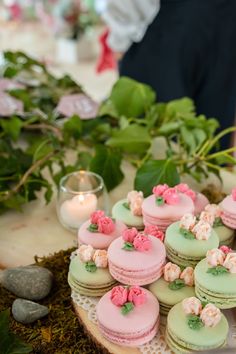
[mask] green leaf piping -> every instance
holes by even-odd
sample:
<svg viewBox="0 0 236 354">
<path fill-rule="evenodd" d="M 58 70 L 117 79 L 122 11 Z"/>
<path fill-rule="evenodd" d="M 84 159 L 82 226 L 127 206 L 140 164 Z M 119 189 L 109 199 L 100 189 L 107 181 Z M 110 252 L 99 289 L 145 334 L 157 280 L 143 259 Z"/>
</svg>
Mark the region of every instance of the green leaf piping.
<svg viewBox="0 0 236 354">
<path fill-rule="evenodd" d="M 124 315 L 126 315 L 134 309 L 134 306 L 132 302 L 126 302 L 121 308 L 121 313 Z"/>
<path fill-rule="evenodd" d="M 124 208 L 128 209 L 129 211 L 130 209 L 130 207 L 128 202 L 124 202 L 123 204 Z"/>
<path fill-rule="evenodd" d="M 217 265 L 219 266 L 209 268 L 207 269 L 207 273 L 214 275 L 214 276 L 223 275 L 230 272 L 229 271 L 227 268 L 226 268 L 220 265 Z"/>
<path fill-rule="evenodd" d="M 134 249 L 134 245 L 133 244 L 129 242 L 125 242 L 123 247 L 121 248 L 127 251 L 133 251 Z"/>
<path fill-rule="evenodd" d="M 214 222 L 213 227 L 217 227 L 224 226 L 224 225 L 221 218 L 220 217 L 216 217 L 218 218 L 215 218 Z"/>
<path fill-rule="evenodd" d="M 177 279 L 169 283 L 168 287 L 170 288 L 168 289 L 175 290 L 179 290 L 186 286 L 185 282 L 183 282 L 185 281 L 181 279 Z"/>
<path fill-rule="evenodd" d="M 93 273 L 96 272 L 97 268 L 96 264 L 94 262 L 90 261 L 91 262 L 86 262 L 85 267 L 86 271 L 91 272 L 89 273 Z"/>
<path fill-rule="evenodd" d="M 90 224 L 87 229 L 87 230 L 91 232 L 96 233 L 98 232 L 98 225 L 96 224 Z"/>
<path fill-rule="evenodd" d="M 204 328 L 204 323 L 202 321 L 199 316 L 193 315 L 188 315 L 188 324 L 189 328 L 190 328 L 194 330 L 198 330 L 202 328 L 203 326 Z"/>
<path fill-rule="evenodd" d="M 191 240 L 195 239 L 195 238 L 194 234 L 190 231 L 183 228 L 178 229 L 180 230 L 181 235 L 183 235 L 186 239 L 190 239 Z"/>
<path fill-rule="evenodd" d="M 163 197 L 159 196 L 160 197 L 156 197 L 156 203 L 159 207 L 160 206 L 164 205 L 165 202 Z"/>
</svg>

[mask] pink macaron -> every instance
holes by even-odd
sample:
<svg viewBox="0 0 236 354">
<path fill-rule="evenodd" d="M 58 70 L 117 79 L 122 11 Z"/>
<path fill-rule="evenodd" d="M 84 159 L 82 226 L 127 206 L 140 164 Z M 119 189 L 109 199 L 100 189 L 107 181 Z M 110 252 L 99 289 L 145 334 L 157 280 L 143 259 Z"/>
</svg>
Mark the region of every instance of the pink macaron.
<svg viewBox="0 0 236 354">
<path fill-rule="evenodd" d="M 103 296 L 97 304 L 97 316 L 99 328 L 103 336 L 108 340 L 119 345 L 133 347 L 142 345 L 153 339 L 159 328 L 159 304 L 157 299 L 151 292 L 146 289 L 135 286 L 128 289 L 121 286 L 117 286 Z"/>
<path fill-rule="evenodd" d="M 159 239 L 151 235 L 145 236 L 140 233 L 137 236 L 143 240 L 147 238 L 150 245 L 149 249 L 144 250 L 140 250 L 133 248 L 130 250 L 125 249 L 126 244 L 122 236 L 112 242 L 108 249 L 108 256 L 109 270 L 112 276 L 121 283 L 131 285 L 146 285 L 151 283 L 160 278 L 162 275 L 163 268 L 165 263 L 166 255 L 165 247 Z M 132 244 L 129 241 L 128 244 Z M 136 245 L 135 240 L 134 243 Z"/>
<path fill-rule="evenodd" d="M 220 204 L 220 206 L 222 210 L 221 218 L 223 223 L 227 226 L 233 229 L 236 229 L 236 188 L 234 188 L 231 194 L 225 198 L 224 199 Z"/>
<path fill-rule="evenodd" d="M 195 215 L 199 215 L 205 208 L 210 202 L 209 201 L 205 195 L 201 193 L 196 193 L 196 196 L 194 202 L 195 211 L 194 212 Z"/>
</svg>

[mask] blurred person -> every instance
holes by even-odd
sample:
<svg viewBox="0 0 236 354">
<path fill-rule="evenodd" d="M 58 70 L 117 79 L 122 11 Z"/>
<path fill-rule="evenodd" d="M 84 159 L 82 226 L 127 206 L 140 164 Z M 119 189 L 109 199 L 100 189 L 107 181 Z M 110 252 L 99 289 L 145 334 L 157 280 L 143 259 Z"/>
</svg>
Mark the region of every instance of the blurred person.
<svg viewBox="0 0 236 354">
<path fill-rule="evenodd" d="M 109 28 L 109 34 L 107 40 L 108 45 L 115 53 L 116 58 L 119 59 L 119 71 L 120 75 L 129 77 L 152 86 L 156 92 L 158 101 L 164 102 L 185 96 L 191 97 L 195 101 L 197 113 L 218 119 L 222 129 L 234 125 L 236 102 L 236 0 L 107 0 L 107 6 L 103 17 Z M 229 144 L 229 136 L 221 140 L 221 148 L 227 148 Z"/>
</svg>

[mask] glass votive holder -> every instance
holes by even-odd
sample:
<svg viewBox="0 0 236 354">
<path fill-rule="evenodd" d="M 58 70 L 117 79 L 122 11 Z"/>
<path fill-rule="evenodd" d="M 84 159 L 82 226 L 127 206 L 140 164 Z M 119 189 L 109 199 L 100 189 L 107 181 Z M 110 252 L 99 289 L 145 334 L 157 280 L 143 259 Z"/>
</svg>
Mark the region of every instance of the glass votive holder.
<svg viewBox="0 0 236 354">
<path fill-rule="evenodd" d="M 96 210 L 104 210 L 107 215 L 109 212 L 109 204 L 108 195 L 102 177 L 95 173 L 88 171 L 81 170 L 69 174 L 60 179 L 57 202 L 57 213 L 60 223 L 66 228 L 74 232 L 76 232 L 81 225 L 83 223 L 90 218 L 90 214 Z"/>
</svg>

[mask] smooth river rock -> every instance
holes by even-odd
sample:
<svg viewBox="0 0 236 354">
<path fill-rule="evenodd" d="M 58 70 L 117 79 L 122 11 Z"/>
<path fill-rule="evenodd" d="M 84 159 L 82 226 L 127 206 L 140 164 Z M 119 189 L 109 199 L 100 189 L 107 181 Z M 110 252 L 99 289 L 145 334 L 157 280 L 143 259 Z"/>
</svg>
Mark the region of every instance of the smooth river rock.
<svg viewBox="0 0 236 354">
<path fill-rule="evenodd" d="M 30 300 L 39 300 L 45 298 L 49 293 L 52 287 L 53 279 L 53 275 L 48 269 L 38 266 L 25 266 L 23 267 L 11 268 L 3 270 L 1 273 L 0 280 L 1 284 L 8 290 L 10 291 L 18 297 Z"/>
<path fill-rule="evenodd" d="M 24 324 L 28 324 L 33 322 L 45 316 L 49 313 L 49 311 L 47 307 L 31 301 L 23 299 L 17 299 L 13 302 L 12 309 L 12 313 L 15 320 Z"/>
</svg>

